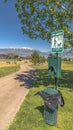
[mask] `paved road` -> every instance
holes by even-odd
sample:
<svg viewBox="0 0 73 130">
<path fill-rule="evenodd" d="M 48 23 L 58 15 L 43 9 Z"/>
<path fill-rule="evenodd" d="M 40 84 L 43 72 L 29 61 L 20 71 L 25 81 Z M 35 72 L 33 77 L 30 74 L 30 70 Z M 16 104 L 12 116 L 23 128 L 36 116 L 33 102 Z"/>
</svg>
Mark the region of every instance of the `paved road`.
<svg viewBox="0 0 73 130">
<path fill-rule="evenodd" d="M 22 65 L 20 71 L 19 71 L 8 76 L 6 76 L 2 78 L 0 78 L 0 130 L 5 130 L 5 128 L 13 119 L 18 110 L 19 110 L 20 106 L 22 103 L 25 97 L 29 90 L 29 88 L 32 84 L 34 80 L 34 70 L 26 64 L 24 65 Z"/>
</svg>

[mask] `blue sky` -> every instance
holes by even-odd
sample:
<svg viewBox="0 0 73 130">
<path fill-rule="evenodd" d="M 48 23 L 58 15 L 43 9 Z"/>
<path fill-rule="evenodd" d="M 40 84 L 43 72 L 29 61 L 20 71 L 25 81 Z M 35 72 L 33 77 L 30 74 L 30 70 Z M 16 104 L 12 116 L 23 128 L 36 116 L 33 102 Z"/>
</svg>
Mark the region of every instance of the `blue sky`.
<svg viewBox="0 0 73 130">
<path fill-rule="evenodd" d="M 14 6 L 13 1 L 16 1 L 14 0 L 13 0 L 4 4 L 2 1 L 4 0 L 0 0 L 0 48 L 16 47 L 28 47 L 37 49 L 41 51 L 48 51 L 50 50 L 50 46 L 49 42 L 39 39 L 35 40 L 31 39 L 26 35 L 23 35 L 21 28 L 21 24 L 19 19 L 17 15 L 17 13 Z"/>
</svg>

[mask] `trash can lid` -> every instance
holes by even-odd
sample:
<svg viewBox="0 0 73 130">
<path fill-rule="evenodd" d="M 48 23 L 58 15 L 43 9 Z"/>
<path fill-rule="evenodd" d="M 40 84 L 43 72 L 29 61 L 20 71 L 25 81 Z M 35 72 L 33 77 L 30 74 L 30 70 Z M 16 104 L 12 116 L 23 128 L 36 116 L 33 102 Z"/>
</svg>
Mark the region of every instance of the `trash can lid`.
<svg viewBox="0 0 73 130">
<path fill-rule="evenodd" d="M 46 92 L 46 93 L 51 95 L 54 94 L 58 94 L 58 90 L 50 88 L 46 89 L 43 91 Z"/>
</svg>

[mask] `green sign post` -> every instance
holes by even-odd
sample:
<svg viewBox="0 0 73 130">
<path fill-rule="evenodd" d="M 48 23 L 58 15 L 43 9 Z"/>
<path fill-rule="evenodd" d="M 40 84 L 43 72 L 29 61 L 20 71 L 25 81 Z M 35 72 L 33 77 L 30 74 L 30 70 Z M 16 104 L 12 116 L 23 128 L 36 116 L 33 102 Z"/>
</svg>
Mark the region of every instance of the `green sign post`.
<svg viewBox="0 0 73 130">
<path fill-rule="evenodd" d="M 58 106 L 58 104 L 59 102 L 61 106 L 64 106 L 64 100 L 61 93 L 59 93 L 61 92 L 57 90 L 58 82 L 58 78 L 62 77 L 61 76 L 61 58 L 58 54 L 58 53 L 63 52 L 64 41 L 63 39 L 64 35 L 64 31 L 62 30 L 58 30 L 60 31 L 52 32 L 51 38 L 52 42 L 52 53 L 55 53 L 55 55 L 50 54 L 48 58 L 48 74 L 52 77 L 53 77 L 55 81 L 54 84 L 54 89 L 50 88 L 45 89 L 45 90 L 40 92 L 40 91 L 37 93 L 35 94 L 38 94 L 43 98 L 44 102 L 44 121 L 50 125 L 55 125 L 57 122 Z"/>
<path fill-rule="evenodd" d="M 64 44 L 64 31 L 63 30 L 59 30 L 59 31 L 52 32 L 51 38 L 52 46 L 52 52 L 55 53 L 59 53 L 63 52 Z"/>
</svg>

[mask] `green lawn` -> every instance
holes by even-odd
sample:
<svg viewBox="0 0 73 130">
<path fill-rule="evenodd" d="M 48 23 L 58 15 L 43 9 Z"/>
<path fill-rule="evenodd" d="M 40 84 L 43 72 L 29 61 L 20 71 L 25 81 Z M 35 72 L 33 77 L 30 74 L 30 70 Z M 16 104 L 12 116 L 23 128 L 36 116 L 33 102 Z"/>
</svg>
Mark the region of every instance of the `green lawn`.
<svg viewBox="0 0 73 130">
<path fill-rule="evenodd" d="M 58 120 L 56 125 L 55 126 L 51 126 L 45 123 L 43 119 L 44 113 L 43 114 L 44 109 L 44 105 L 43 101 L 40 96 L 34 96 L 35 93 L 41 90 L 51 87 L 53 87 L 54 81 L 53 83 L 53 79 L 48 76 L 47 71 L 47 64 L 44 68 L 43 66 L 39 67 L 37 65 L 38 71 L 37 79 L 34 84 L 30 90 L 29 94 L 27 95 L 25 100 L 21 106 L 21 107 L 19 111 L 16 115 L 16 116 L 13 121 L 7 129 L 8 130 L 73 130 L 73 62 L 63 62 L 62 65 L 62 76 L 60 80 L 59 78 L 58 85 L 59 83 L 58 88 L 62 93 L 65 101 L 65 105 L 64 107 L 60 107 L 59 105 L 58 114 Z"/>
<path fill-rule="evenodd" d="M 10 74 L 19 70 L 20 68 L 20 66 L 18 65 L 14 65 L 16 66 L 12 66 L 0 67 L 0 77 L 2 77 Z"/>
</svg>

